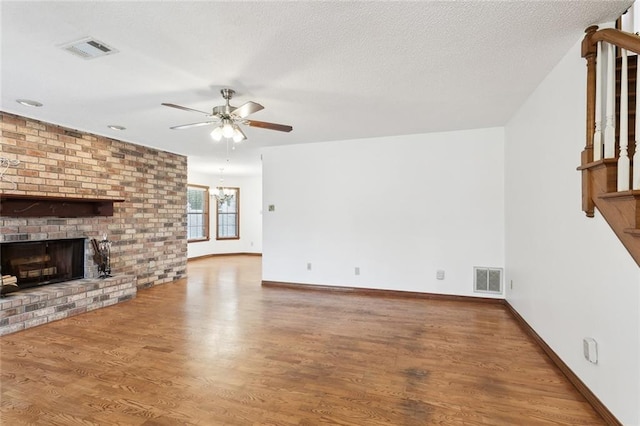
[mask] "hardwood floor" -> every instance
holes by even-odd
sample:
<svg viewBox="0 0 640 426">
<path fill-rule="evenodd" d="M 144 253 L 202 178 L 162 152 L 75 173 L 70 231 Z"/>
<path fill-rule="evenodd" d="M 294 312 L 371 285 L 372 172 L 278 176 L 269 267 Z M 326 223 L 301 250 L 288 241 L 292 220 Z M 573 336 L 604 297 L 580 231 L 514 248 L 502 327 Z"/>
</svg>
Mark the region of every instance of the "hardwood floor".
<svg viewBox="0 0 640 426">
<path fill-rule="evenodd" d="M 433 425 L 598 425 L 604 422 L 535 344 L 523 332 L 503 306 L 483 303 L 399 298 L 268 288 L 262 288 L 259 256 L 213 257 L 188 263 L 188 279 L 139 291 L 135 300 L 1 337 L 1 425 L 191 425 Z"/>
</svg>

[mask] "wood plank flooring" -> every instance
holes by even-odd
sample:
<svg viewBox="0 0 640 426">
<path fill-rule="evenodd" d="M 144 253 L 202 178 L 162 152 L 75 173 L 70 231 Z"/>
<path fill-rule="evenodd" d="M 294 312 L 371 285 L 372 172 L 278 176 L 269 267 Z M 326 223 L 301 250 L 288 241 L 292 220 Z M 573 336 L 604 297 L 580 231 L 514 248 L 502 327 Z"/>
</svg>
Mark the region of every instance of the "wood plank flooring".
<svg viewBox="0 0 640 426">
<path fill-rule="evenodd" d="M 1 337 L 1 401 L 0 424 L 6 425 L 358 425 L 600 425 L 604 422 L 500 305 L 468 302 L 409 299 L 260 287 L 261 259 L 255 255 L 211 258 L 189 262 L 187 279 L 143 290 L 132 301 Z"/>
</svg>

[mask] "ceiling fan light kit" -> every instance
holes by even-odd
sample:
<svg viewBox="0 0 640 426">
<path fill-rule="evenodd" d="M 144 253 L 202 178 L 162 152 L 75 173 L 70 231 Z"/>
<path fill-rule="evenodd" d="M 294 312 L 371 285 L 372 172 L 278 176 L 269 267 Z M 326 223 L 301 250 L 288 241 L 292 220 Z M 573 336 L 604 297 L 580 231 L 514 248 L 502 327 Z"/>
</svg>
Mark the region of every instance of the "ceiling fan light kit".
<svg viewBox="0 0 640 426">
<path fill-rule="evenodd" d="M 231 106 L 230 101 L 235 93 L 233 89 L 223 88 L 220 93 L 227 103 L 214 107 L 210 113 L 170 103 L 162 103 L 162 105 L 183 110 L 192 111 L 204 114 L 213 119 L 208 121 L 201 122 L 170 127 L 171 129 L 178 130 L 208 125 L 217 125 L 209 135 L 216 141 L 220 141 L 224 138 L 231 139 L 236 143 L 248 139 L 238 124 L 285 132 L 291 132 L 292 126 L 280 124 L 264 122 L 246 119 L 247 116 L 263 109 L 263 106 L 255 102 L 249 101 L 238 107 Z"/>
<path fill-rule="evenodd" d="M 227 138 L 231 138 L 234 134 L 234 128 L 232 124 L 230 119 L 223 119 L 222 122 L 222 133 L 223 137 Z"/>
<path fill-rule="evenodd" d="M 210 134 L 211 137 L 216 141 L 221 141 L 223 136 L 222 133 L 222 127 L 219 126 L 215 128 L 214 129 Z"/>
<path fill-rule="evenodd" d="M 246 136 L 239 127 L 238 125 L 234 125 L 234 133 L 232 139 L 233 137 L 234 142 L 238 143 L 239 142 L 246 139 Z"/>
<path fill-rule="evenodd" d="M 246 139 L 246 137 L 237 124 L 224 123 L 216 127 L 209 135 L 216 141 L 221 141 L 223 137 L 229 139 L 233 139 L 233 141 L 237 143 L 242 141 Z"/>
</svg>

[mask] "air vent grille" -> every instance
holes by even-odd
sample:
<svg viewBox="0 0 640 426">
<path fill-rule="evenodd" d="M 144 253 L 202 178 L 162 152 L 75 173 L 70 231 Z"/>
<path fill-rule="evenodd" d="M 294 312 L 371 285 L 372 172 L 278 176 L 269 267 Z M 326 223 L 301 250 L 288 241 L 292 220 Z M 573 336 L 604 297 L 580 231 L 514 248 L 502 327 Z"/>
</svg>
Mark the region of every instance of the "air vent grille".
<svg viewBox="0 0 640 426">
<path fill-rule="evenodd" d="M 503 290 L 502 280 L 502 268 L 482 267 L 474 267 L 474 291 L 488 293 L 501 294 Z"/>
<path fill-rule="evenodd" d="M 61 46 L 62 49 L 71 53 L 84 59 L 91 59 L 112 54 L 118 51 L 102 42 L 90 37 L 88 37 Z"/>
</svg>

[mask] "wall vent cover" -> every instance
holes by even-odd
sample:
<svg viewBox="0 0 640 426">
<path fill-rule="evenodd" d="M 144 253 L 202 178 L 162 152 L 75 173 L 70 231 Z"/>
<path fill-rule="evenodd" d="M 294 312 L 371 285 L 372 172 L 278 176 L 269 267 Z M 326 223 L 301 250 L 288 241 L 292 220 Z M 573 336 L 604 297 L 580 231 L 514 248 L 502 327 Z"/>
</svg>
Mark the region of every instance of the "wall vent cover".
<svg viewBox="0 0 640 426">
<path fill-rule="evenodd" d="M 84 59 L 91 59 L 112 54 L 118 52 L 118 51 L 102 42 L 91 37 L 87 37 L 61 46 L 59 47 L 69 52 Z"/>
<path fill-rule="evenodd" d="M 484 267 L 474 267 L 474 292 L 480 292 L 497 294 L 501 294 L 503 290 L 502 268 Z"/>
</svg>

